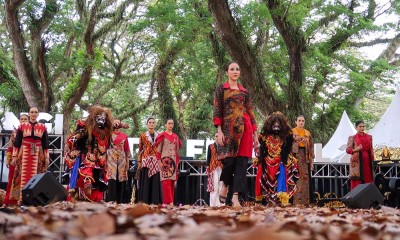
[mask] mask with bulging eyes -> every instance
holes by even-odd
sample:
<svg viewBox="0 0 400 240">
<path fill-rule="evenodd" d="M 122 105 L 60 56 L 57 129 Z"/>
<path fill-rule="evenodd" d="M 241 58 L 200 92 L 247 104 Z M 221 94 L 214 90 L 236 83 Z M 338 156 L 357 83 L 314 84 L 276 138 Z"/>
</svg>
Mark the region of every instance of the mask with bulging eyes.
<svg viewBox="0 0 400 240">
<path fill-rule="evenodd" d="M 104 112 L 100 115 L 96 115 L 95 118 L 96 124 L 97 124 L 99 128 L 104 128 L 106 117 L 105 118 L 105 114 Z"/>
<path fill-rule="evenodd" d="M 272 131 L 276 134 L 279 133 L 279 132 L 281 129 L 280 125 L 278 121 L 274 122 L 274 123 L 272 127 Z"/>
</svg>

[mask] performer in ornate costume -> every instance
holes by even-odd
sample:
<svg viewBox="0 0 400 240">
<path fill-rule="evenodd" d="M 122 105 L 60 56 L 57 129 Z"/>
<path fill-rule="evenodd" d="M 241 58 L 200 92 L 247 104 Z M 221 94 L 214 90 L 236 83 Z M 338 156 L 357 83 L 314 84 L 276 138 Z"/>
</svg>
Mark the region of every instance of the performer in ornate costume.
<svg viewBox="0 0 400 240">
<path fill-rule="evenodd" d="M 314 150 L 312 137 L 310 132 L 304 128 L 305 122 L 305 117 L 301 115 L 296 117 L 296 127 L 292 129 L 294 136 L 293 151 L 295 156 L 298 161 L 299 180 L 296 183 L 298 189 L 297 193 L 293 197 L 293 203 L 305 205 L 306 204 L 310 204 L 310 171 L 313 171 Z"/>
<path fill-rule="evenodd" d="M 11 165 L 15 166 L 14 174 L 12 180 L 9 199 L 11 203 L 18 202 L 22 200 L 21 190 L 35 174 L 46 172 L 49 164 L 49 151 L 48 153 L 49 143 L 48 134 L 45 125 L 37 122 L 37 118 L 40 113 L 36 107 L 31 107 L 29 111 L 29 122 L 21 124 L 18 128 L 14 142 Z"/>
<path fill-rule="evenodd" d="M 112 116 L 110 110 L 97 105 L 89 108 L 89 116 L 84 120 L 78 120 L 76 130 L 68 137 L 65 148 L 65 162 L 70 171 L 70 181 L 69 185 L 70 197 L 85 200 L 99 202 L 103 200 L 103 194 L 107 189 L 105 170 L 107 159 L 107 149 L 109 148 L 112 135 Z"/>
<path fill-rule="evenodd" d="M 208 145 L 207 156 L 207 166 L 208 166 L 206 171 L 208 176 L 208 180 L 207 191 L 210 192 L 210 207 L 216 206 L 220 206 L 221 204 L 219 200 L 219 192 L 222 186 L 222 181 L 220 181 L 220 178 L 223 166 L 221 162 L 221 161 L 218 160 L 217 149 L 217 143 L 215 142 L 213 144 Z M 214 139 L 216 142 L 218 136 L 216 132 Z"/>
<path fill-rule="evenodd" d="M 351 189 L 353 189 L 357 186 L 362 183 L 368 183 L 373 182 L 373 169 L 372 164 L 374 160 L 373 148 L 372 141 L 372 136 L 364 132 L 365 124 L 363 121 L 357 121 L 355 125 L 357 132 L 354 136 L 350 136 L 348 140 L 346 151 L 347 153 L 352 155 L 350 161 L 350 179 Z"/>
<path fill-rule="evenodd" d="M 220 193 L 220 199 L 221 203 L 225 203 L 227 196 L 229 187 L 233 193 L 232 202 L 233 207 L 240 206 L 238 195 L 239 193 L 243 194 L 245 190 L 245 184 L 246 172 L 248 161 L 252 156 L 252 149 L 258 147 L 257 127 L 251 101 L 250 95 L 247 90 L 238 83 L 238 79 L 240 76 L 240 70 L 239 65 L 235 62 L 231 62 L 226 67 L 226 73 L 228 77 L 228 81 L 216 88 L 214 98 L 214 118 L 213 120 L 214 126 L 218 128 L 218 136 L 217 140 L 218 148 L 218 160 L 222 160 L 223 167 L 220 179 L 224 184 Z"/>
<path fill-rule="evenodd" d="M 174 124 L 174 121 L 171 119 L 167 119 L 166 126 L 166 130 L 158 135 L 156 140 L 157 152 L 157 157 L 161 163 L 160 164 L 160 175 L 162 184 L 163 196 L 163 204 L 174 204 L 174 184 L 178 177 L 178 166 L 180 157 L 179 156 L 179 150 L 182 146 L 182 142 L 176 134 L 172 132 Z"/>
<path fill-rule="evenodd" d="M 6 167 L 9 168 L 8 178 L 8 182 L 6 190 L 6 194 L 4 198 L 4 204 L 9 205 L 15 205 L 18 203 L 17 200 L 10 200 L 10 195 L 11 187 L 15 169 L 15 165 L 11 164 L 13 149 L 15 138 L 17 134 L 17 128 L 15 128 L 12 132 L 11 134 L 9 143 L 6 154 Z M 29 116 L 26 114 L 21 114 L 19 120 L 21 126 L 21 124 L 29 122 Z"/>
<path fill-rule="evenodd" d="M 259 155 L 255 162 L 257 169 L 256 183 L 255 187 L 256 201 L 261 202 L 263 198 L 266 198 L 267 202 L 274 204 L 279 202 L 283 204 L 288 204 L 290 199 L 295 193 L 297 188 L 295 182 L 298 178 L 297 161 L 291 153 L 294 136 L 291 133 L 291 129 L 285 116 L 279 112 L 273 112 L 265 121 L 259 138 L 260 144 Z"/>
<path fill-rule="evenodd" d="M 149 204 L 162 204 L 162 194 L 160 176 L 160 163 L 157 157 L 157 148 L 155 144 L 156 143 L 155 139 L 158 137 L 159 133 L 155 131 L 155 119 L 151 117 L 147 119 L 147 131 L 140 135 L 139 146 L 138 166 L 139 176 L 138 202 L 143 202 Z"/>
<path fill-rule="evenodd" d="M 111 142 L 111 147 L 108 149 L 106 170 L 108 182 L 107 201 L 114 201 L 118 203 L 122 203 L 123 193 L 125 189 L 126 183 L 128 179 L 129 161 L 131 154 L 129 145 L 128 140 L 128 136 L 124 133 L 120 131 L 120 128 L 129 128 L 129 125 L 120 123 L 122 121 L 115 119 L 113 125 L 113 132 Z"/>
</svg>

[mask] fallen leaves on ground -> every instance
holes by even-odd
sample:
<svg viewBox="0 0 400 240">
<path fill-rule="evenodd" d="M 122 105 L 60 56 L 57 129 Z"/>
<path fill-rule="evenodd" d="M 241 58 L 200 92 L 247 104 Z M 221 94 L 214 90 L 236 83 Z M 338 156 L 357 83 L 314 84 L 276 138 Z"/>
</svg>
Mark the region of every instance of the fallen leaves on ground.
<svg viewBox="0 0 400 240">
<path fill-rule="evenodd" d="M 179 207 L 165 207 L 142 204 L 131 205 L 110 203 L 66 202 L 61 202 L 43 207 L 0 208 L 0 239 L 27 239 L 31 240 L 38 239 L 177 239 L 287 239 L 306 239 L 354 239 L 389 239 L 400 238 L 400 210 L 386 207 L 379 210 L 367 209 L 361 209 L 305 207 L 279 207 L 249 206 L 238 209 L 227 207 L 216 208 L 191 206 L 187 205 Z"/>
</svg>

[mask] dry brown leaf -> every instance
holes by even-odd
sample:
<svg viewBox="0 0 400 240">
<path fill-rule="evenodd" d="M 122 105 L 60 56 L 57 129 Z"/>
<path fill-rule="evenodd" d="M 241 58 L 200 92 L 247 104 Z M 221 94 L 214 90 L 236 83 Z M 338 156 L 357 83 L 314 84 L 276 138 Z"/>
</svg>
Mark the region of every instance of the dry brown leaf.
<svg viewBox="0 0 400 240">
<path fill-rule="evenodd" d="M 81 226 L 81 229 L 86 235 L 88 237 L 99 235 L 106 235 L 114 233 L 116 229 L 116 222 L 115 217 L 107 213 L 102 213 L 98 214 L 95 214 L 84 220 Z"/>
</svg>

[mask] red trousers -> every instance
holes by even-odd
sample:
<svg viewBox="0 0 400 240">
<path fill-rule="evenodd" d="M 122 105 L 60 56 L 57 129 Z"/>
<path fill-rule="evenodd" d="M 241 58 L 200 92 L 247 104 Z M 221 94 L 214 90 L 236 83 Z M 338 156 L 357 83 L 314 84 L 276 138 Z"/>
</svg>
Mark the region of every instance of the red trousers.
<svg viewBox="0 0 400 240">
<path fill-rule="evenodd" d="M 166 204 L 174 203 L 174 185 L 175 181 L 173 180 L 165 180 L 163 181 L 162 181 L 163 199 L 163 203 Z"/>
</svg>

